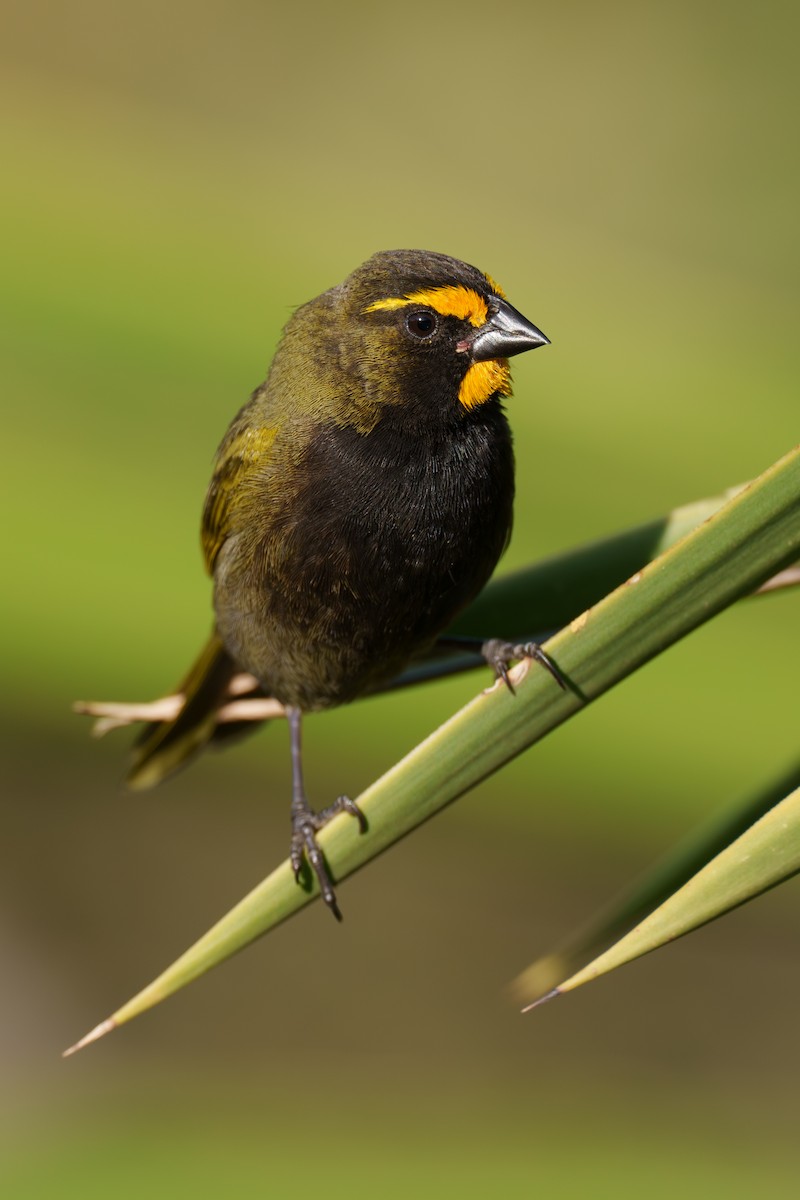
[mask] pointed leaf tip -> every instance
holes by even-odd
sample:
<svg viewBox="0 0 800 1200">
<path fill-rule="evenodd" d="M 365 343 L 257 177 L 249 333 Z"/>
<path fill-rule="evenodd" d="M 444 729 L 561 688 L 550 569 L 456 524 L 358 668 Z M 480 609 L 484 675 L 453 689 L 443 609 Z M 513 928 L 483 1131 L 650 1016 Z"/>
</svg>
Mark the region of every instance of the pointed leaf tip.
<svg viewBox="0 0 800 1200">
<path fill-rule="evenodd" d="M 521 1009 L 523 1015 L 561 995 L 562 993 L 561 989 L 557 987 L 544 994 Z"/>
<path fill-rule="evenodd" d="M 116 1028 L 118 1023 L 112 1018 L 108 1018 L 99 1024 L 77 1042 L 62 1053 L 63 1058 L 71 1056 L 89 1044 L 99 1039 Z"/>
</svg>

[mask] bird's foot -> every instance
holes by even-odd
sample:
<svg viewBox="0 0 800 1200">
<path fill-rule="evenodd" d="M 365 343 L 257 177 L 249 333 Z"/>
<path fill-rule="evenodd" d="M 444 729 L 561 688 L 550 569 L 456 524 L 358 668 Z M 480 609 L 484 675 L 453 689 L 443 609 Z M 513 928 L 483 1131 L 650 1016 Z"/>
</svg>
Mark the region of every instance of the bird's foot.
<svg viewBox="0 0 800 1200">
<path fill-rule="evenodd" d="M 299 884 L 304 858 L 317 878 L 322 898 L 337 920 L 342 920 L 328 866 L 323 853 L 317 841 L 316 833 L 341 812 L 346 812 L 357 819 L 362 833 L 366 831 L 367 825 L 366 818 L 355 802 L 346 796 L 341 796 L 333 804 L 318 812 L 314 812 L 306 803 L 292 805 L 292 837 L 290 859 L 295 878 Z"/>
<path fill-rule="evenodd" d="M 513 643 L 497 639 L 491 639 L 484 642 L 481 647 L 481 654 L 495 673 L 495 677 L 502 680 L 511 692 L 516 693 L 508 672 L 509 665 L 514 661 L 529 658 L 544 666 L 563 690 L 567 690 L 567 683 L 555 663 L 537 642 Z"/>
</svg>

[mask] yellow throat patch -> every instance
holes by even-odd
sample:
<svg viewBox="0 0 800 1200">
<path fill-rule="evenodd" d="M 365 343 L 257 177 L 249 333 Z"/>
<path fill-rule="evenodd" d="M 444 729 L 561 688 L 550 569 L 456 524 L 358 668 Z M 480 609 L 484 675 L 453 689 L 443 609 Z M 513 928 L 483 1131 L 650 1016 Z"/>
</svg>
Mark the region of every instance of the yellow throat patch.
<svg viewBox="0 0 800 1200">
<path fill-rule="evenodd" d="M 438 288 L 424 289 L 399 297 L 391 297 L 373 302 L 365 308 L 364 313 L 382 310 L 395 310 L 417 304 L 427 306 L 443 317 L 451 316 L 468 322 L 477 329 L 487 322 L 488 310 L 486 300 L 474 289 L 458 285 L 451 285 Z M 467 409 L 472 409 L 486 402 L 495 394 L 505 397 L 511 395 L 511 378 L 509 365 L 505 358 L 474 363 L 470 366 L 459 388 L 459 401 Z M 487 277 L 489 283 L 496 295 L 503 297 L 502 289 Z"/>
<path fill-rule="evenodd" d="M 469 368 L 459 388 L 459 401 L 467 409 L 472 409 L 484 403 L 496 394 L 503 398 L 511 395 L 511 373 L 507 359 L 497 359 L 473 363 Z"/>
</svg>

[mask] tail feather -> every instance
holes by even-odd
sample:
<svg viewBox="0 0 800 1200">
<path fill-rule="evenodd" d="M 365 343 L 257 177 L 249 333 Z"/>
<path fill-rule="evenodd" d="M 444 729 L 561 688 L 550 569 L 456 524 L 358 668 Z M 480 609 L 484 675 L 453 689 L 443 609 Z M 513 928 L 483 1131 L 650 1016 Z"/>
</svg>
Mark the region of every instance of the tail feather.
<svg viewBox="0 0 800 1200">
<path fill-rule="evenodd" d="M 179 689 L 185 699 L 181 709 L 173 719 L 154 723 L 147 727 L 134 746 L 132 763 L 126 782 L 133 790 L 144 790 L 156 785 L 186 765 L 212 739 L 217 729 L 216 713 L 234 675 L 240 670 L 228 654 L 215 631 Z"/>
</svg>

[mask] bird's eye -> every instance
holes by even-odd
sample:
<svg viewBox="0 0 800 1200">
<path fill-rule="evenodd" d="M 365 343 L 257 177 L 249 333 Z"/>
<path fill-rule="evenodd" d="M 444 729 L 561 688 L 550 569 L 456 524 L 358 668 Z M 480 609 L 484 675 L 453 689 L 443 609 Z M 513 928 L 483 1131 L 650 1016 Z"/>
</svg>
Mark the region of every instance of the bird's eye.
<svg viewBox="0 0 800 1200">
<path fill-rule="evenodd" d="M 435 315 L 428 310 L 418 310 L 408 314 L 406 318 L 406 327 L 409 332 L 416 337 L 422 339 L 431 337 L 436 331 L 437 327 L 437 319 Z"/>
</svg>

